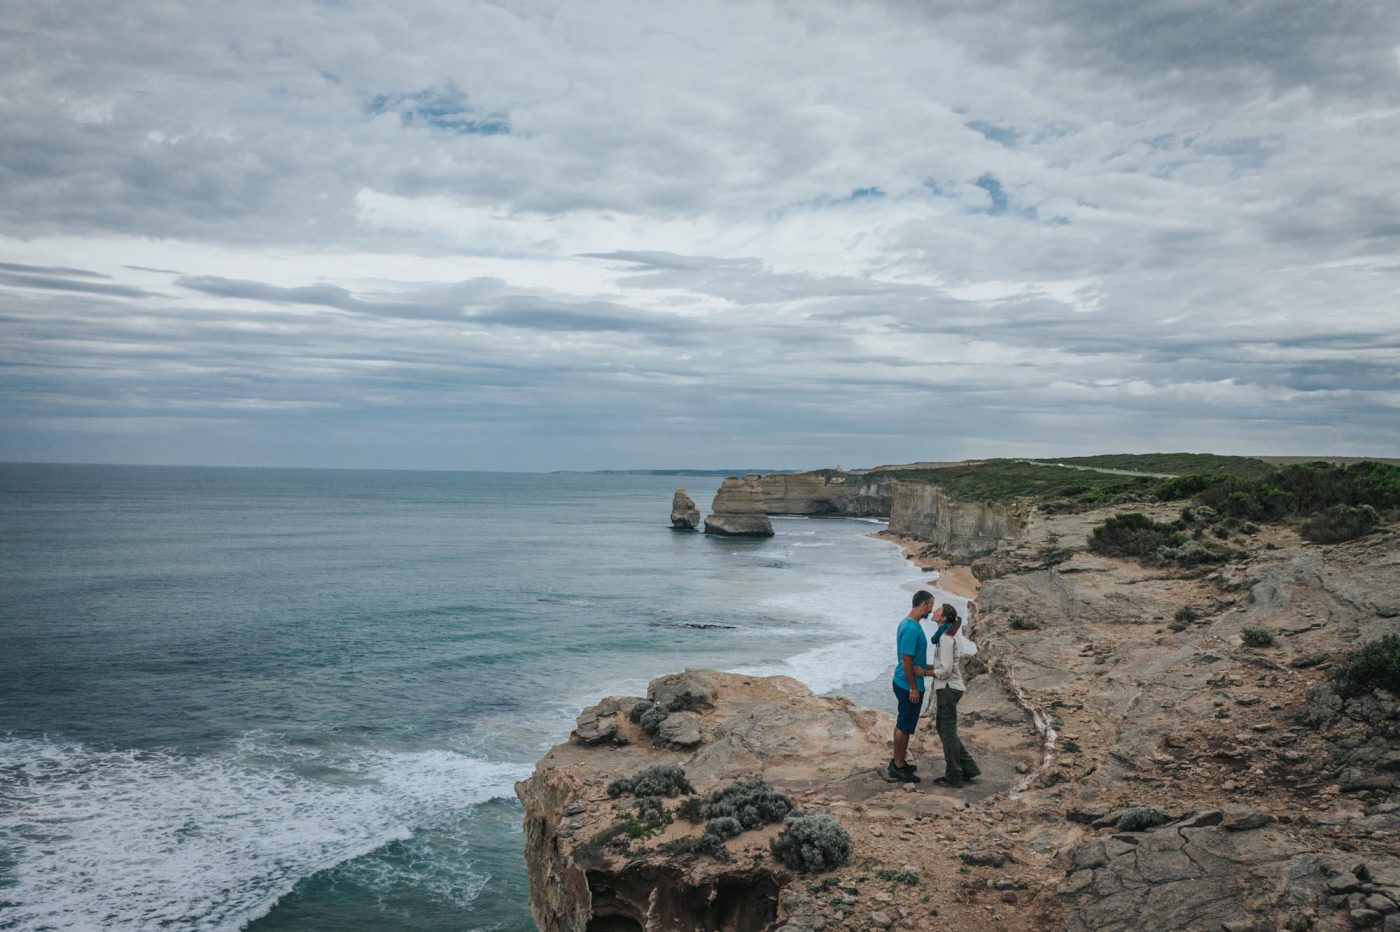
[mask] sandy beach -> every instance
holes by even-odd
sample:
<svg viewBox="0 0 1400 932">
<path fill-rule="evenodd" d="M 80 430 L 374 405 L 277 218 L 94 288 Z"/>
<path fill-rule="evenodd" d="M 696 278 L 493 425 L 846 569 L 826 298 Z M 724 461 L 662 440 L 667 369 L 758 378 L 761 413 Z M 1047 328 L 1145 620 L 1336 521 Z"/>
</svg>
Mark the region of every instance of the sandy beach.
<svg viewBox="0 0 1400 932">
<path fill-rule="evenodd" d="M 867 536 L 892 542 L 900 546 L 905 556 L 921 570 L 937 572 L 938 578 L 929 582 L 939 588 L 965 599 L 975 599 L 980 591 L 980 583 L 972 573 L 970 566 L 963 564 L 954 564 L 941 557 L 921 557 L 922 550 L 928 546 L 927 542 L 879 531 Z"/>
</svg>

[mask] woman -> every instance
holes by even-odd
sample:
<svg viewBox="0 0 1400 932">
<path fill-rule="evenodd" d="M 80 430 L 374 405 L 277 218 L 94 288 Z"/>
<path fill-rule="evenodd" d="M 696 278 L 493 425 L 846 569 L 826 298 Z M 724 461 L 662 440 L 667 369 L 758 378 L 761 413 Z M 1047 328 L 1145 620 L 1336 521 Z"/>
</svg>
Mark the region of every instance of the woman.
<svg viewBox="0 0 1400 932">
<path fill-rule="evenodd" d="M 961 663 L 965 653 L 958 636 L 962 622 L 955 608 L 947 604 L 941 606 L 936 617 L 946 628 L 936 644 L 933 668 L 936 715 L 936 729 L 943 746 L 946 773 L 932 781 L 937 784 L 956 788 L 980 775 L 980 770 L 958 736 L 957 706 L 966 688 Z"/>
</svg>

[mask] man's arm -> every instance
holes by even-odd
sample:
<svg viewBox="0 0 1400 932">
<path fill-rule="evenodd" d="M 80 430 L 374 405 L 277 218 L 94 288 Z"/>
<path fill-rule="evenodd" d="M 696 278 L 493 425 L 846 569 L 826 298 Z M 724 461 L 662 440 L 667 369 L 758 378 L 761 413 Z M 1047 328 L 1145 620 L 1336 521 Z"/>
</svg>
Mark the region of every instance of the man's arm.
<svg viewBox="0 0 1400 932">
<path fill-rule="evenodd" d="M 921 695 L 915 671 L 919 669 L 913 663 L 913 658 L 911 654 L 905 654 L 901 653 L 900 660 L 906 680 L 910 685 L 909 693 L 911 702 L 918 702 Z"/>
</svg>

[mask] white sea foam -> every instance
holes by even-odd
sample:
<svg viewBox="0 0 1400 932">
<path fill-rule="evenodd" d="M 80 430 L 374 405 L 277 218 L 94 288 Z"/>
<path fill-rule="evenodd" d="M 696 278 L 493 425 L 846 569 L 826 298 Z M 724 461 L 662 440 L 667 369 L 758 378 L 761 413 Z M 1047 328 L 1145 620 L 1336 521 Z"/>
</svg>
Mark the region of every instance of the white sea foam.
<svg viewBox="0 0 1400 932">
<path fill-rule="evenodd" d="M 805 634 L 823 643 L 782 660 L 744 666 L 738 671 L 758 675 L 780 674 L 795 677 L 820 694 L 874 680 L 893 670 L 893 639 L 896 620 L 908 610 L 908 594 L 918 588 L 931 588 L 938 600 L 951 602 L 963 610 L 966 601 L 942 590 L 927 586 L 932 574 L 919 571 L 906 560 L 898 546 L 886 541 L 870 541 L 870 546 L 882 546 L 885 554 L 863 573 L 846 573 L 810 580 L 804 591 L 766 599 L 764 608 L 776 614 L 800 616 L 806 623 Z"/>
<path fill-rule="evenodd" d="M 320 754 L 260 739 L 218 756 L 194 757 L 158 752 L 97 750 L 69 742 L 6 738 L 0 742 L 0 844 L 14 852 L 18 864 L 3 894 L 9 905 L 5 929 L 149 929 L 163 926 L 202 930 L 236 929 L 267 911 L 301 879 L 411 835 L 414 828 L 487 799 L 509 794 L 511 783 L 528 769 L 446 751 Z M 465 875 L 454 882 L 453 894 L 469 902 L 481 887 Z M 310 765 L 317 768 L 315 777 L 301 776 Z"/>
</svg>

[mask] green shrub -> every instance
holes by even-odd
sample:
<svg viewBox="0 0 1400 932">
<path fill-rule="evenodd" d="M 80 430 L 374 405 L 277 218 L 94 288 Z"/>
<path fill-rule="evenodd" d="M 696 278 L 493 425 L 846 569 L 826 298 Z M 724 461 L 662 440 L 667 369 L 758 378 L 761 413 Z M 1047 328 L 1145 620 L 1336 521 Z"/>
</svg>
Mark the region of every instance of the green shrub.
<svg viewBox="0 0 1400 932">
<path fill-rule="evenodd" d="M 1179 545 L 1184 542 L 1184 538 L 1169 526 L 1155 522 L 1141 513 L 1128 513 L 1113 516 L 1093 530 L 1089 544 L 1090 549 L 1097 553 L 1110 556 L 1143 558 L 1153 556 L 1158 550 Z"/>
<path fill-rule="evenodd" d="M 1212 529 L 1213 536 L 1223 540 L 1229 538 L 1230 534 L 1229 529 L 1223 526 L 1217 526 Z"/>
<path fill-rule="evenodd" d="M 1190 623 L 1197 621 L 1201 615 L 1193 608 L 1189 606 L 1184 606 L 1176 610 L 1174 617 L 1177 622 Z"/>
<path fill-rule="evenodd" d="M 704 809 L 705 818 L 712 820 L 727 817 L 737 819 L 745 829 L 755 829 L 765 824 L 782 822 L 794 808 L 792 798 L 778 792 L 763 780 L 743 780 L 713 793 Z"/>
<path fill-rule="evenodd" d="M 1260 628 L 1245 628 L 1242 633 L 1242 642 L 1246 647 L 1255 648 L 1265 648 L 1273 646 L 1275 642 L 1274 635 L 1269 630 Z"/>
<path fill-rule="evenodd" d="M 1156 487 L 1153 492 L 1154 497 L 1160 501 L 1173 501 L 1192 497 L 1221 481 L 1223 477 L 1217 477 L 1201 475 L 1186 475 L 1167 480 Z"/>
<path fill-rule="evenodd" d="M 919 877 L 917 873 L 905 871 L 897 871 L 890 869 L 882 869 L 877 874 L 879 879 L 913 886 L 917 885 L 919 881 Z"/>
<path fill-rule="evenodd" d="M 779 862 L 799 872 L 821 872 L 835 869 L 845 864 L 849 856 L 849 835 L 831 816 L 818 813 L 789 815 L 784 821 L 784 828 L 771 844 L 772 853 Z"/>
<path fill-rule="evenodd" d="M 1338 692 L 1344 696 L 1354 697 L 1378 688 L 1400 696 L 1400 635 L 1387 635 L 1360 648 L 1343 664 L 1334 671 L 1333 676 Z"/>
<path fill-rule="evenodd" d="M 1117 830 L 1125 832 L 1139 832 L 1166 823 L 1168 819 L 1164 811 L 1156 807 L 1144 806 L 1130 809 L 1125 812 L 1117 822 L 1115 826 Z"/>
<path fill-rule="evenodd" d="M 649 796 L 672 796 L 690 794 L 694 791 L 686 776 L 683 768 L 678 765 L 654 765 L 648 767 L 629 778 L 621 778 L 612 782 L 607 788 L 608 796 L 615 798 L 628 794 L 640 797 Z"/>
<path fill-rule="evenodd" d="M 1009 627 L 1014 630 L 1021 631 L 1031 631 L 1040 629 L 1040 625 L 1033 620 L 1018 615 L 1012 617 L 1009 622 Z"/>
<path fill-rule="evenodd" d="M 699 796 L 689 796 L 677 805 L 676 812 L 680 817 L 693 824 L 697 824 L 703 820 L 703 804 Z"/>
<path fill-rule="evenodd" d="M 1300 532 L 1304 538 L 1319 543 L 1340 543 L 1366 535 L 1375 529 L 1382 522 L 1379 513 L 1371 505 L 1334 505 L 1302 525 Z"/>
</svg>

